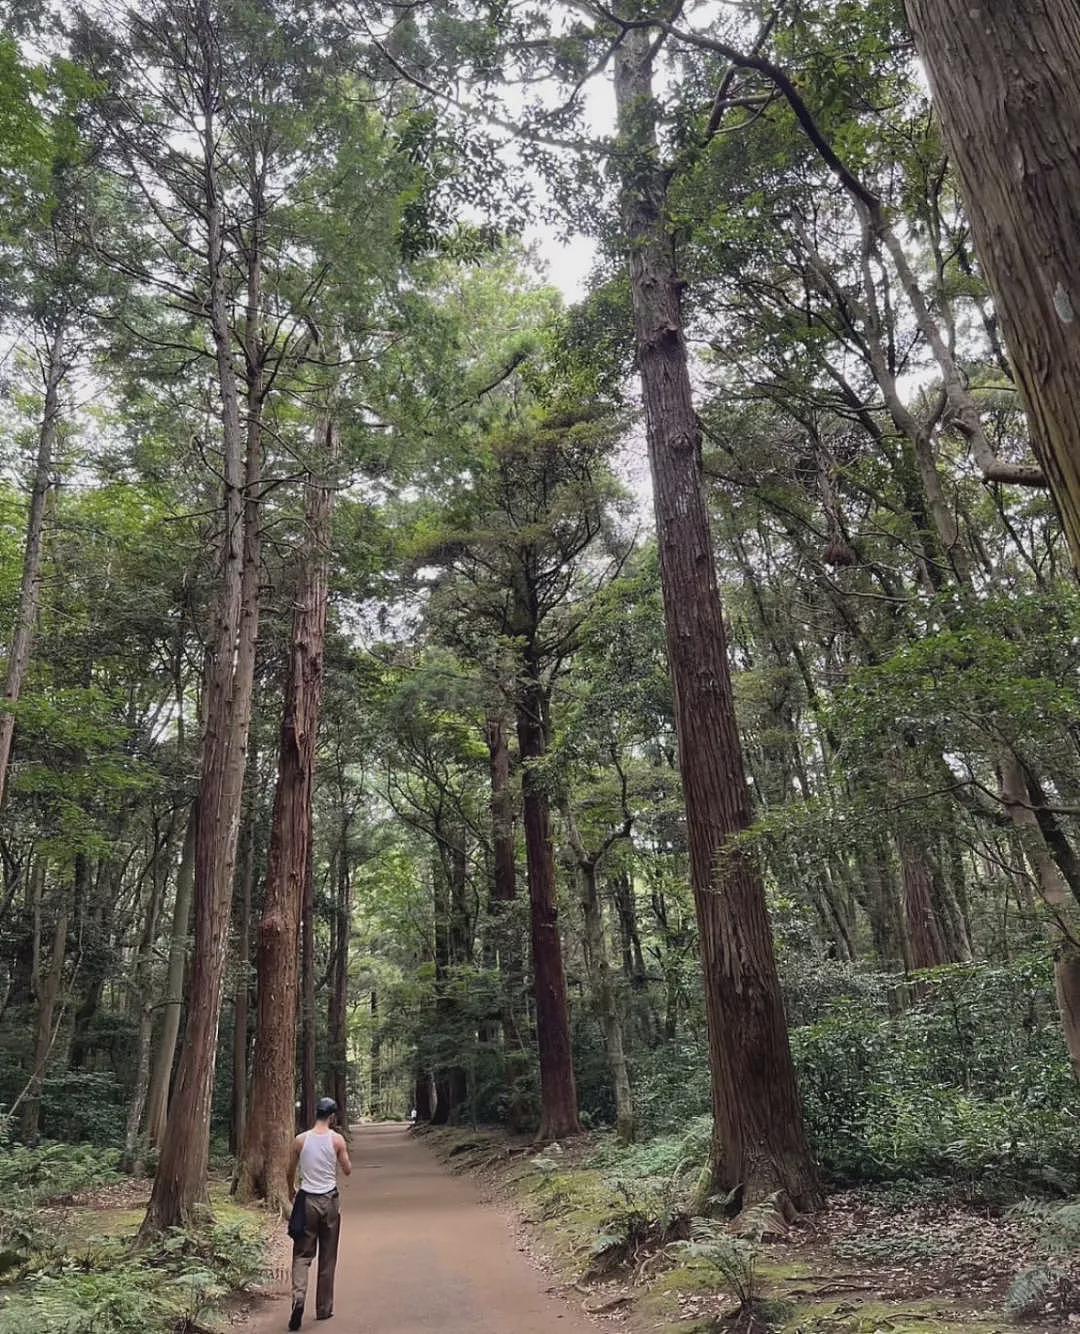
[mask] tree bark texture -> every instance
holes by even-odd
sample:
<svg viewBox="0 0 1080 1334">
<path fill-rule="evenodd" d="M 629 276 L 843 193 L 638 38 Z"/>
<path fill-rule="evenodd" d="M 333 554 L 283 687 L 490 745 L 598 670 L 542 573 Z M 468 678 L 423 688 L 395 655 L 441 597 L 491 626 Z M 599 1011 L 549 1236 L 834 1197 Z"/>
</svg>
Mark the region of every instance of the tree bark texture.
<svg viewBox="0 0 1080 1334">
<path fill-rule="evenodd" d="M 133 1173 L 139 1154 L 139 1140 L 150 1077 L 154 1006 L 151 988 L 151 972 L 163 901 L 167 883 L 169 862 L 174 854 L 173 833 L 171 829 L 154 850 L 151 874 L 151 890 L 133 969 L 131 990 L 138 1016 L 136 1035 L 135 1077 L 126 1126 L 122 1170 Z"/>
<path fill-rule="evenodd" d="M 1005 751 L 999 758 L 1001 799 L 1033 874 L 1034 885 L 1047 911 L 1049 932 L 1054 944 L 1055 988 L 1064 1039 L 1075 1071 L 1080 1078 L 1080 946 L 1080 907 L 1077 896 L 1078 886 L 1071 883 L 1049 846 L 1035 810 L 1031 791 L 1022 766 L 1013 751 Z"/>
<path fill-rule="evenodd" d="M 297 967 L 301 917 L 311 877 L 312 801 L 322 694 L 328 591 L 328 558 L 333 492 L 325 480 L 309 481 L 305 523 L 312 542 L 297 588 L 282 724 L 263 909 L 259 927 L 257 953 L 258 997 L 255 1042 L 252 1063 L 251 1101 L 258 1114 L 250 1118 L 239 1173 L 239 1197 L 264 1199 L 284 1211 L 288 1206 L 287 1169 L 293 1132 L 296 1059 Z M 325 421 L 321 428 L 327 461 L 333 457 L 334 426 Z"/>
<path fill-rule="evenodd" d="M 526 653 L 523 677 L 517 692 L 517 731 L 522 772 L 522 805 L 530 905 L 531 941 L 541 1093 L 541 1117 L 537 1139 L 544 1142 L 581 1134 L 572 1051 L 568 997 L 559 924 L 556 868 L 549 795 L 537 766 L 547 752 L 547 714 L 544 690 L 537 668 Z"/>
<path fill-rule="evenodd" d="M 617 1137 L 622 1144 L 631 1144 L 636 1136 L 635 1115 L 624 1042 L 623 1025 L 609 963 L 602 904 L 597 882 L 598 858 L 587 851 L 568 804 L 564 810 L 568 838 L 578 877 L 584 926 L 584 955 L 595 1009 L 601 1025 L 615 1102 Z"/>
<path fill-rule="evenodd" d="M 328 1030 L 330 1094 L 338 1105 L 340 1125 L 349 1126 L 348 1099 L 348 1006 L 351 917 L 351 869 L 348 843 L 350 824 L 349 816 L 343 813 L 338 854 L 332 986 L 328 1016 Z"/>
<path fill-rule="evenodd" d="M 382 1112 L 382 1040 L 377 989 L 373 987 L 370 993 L 371 1035 L 370 1060 L 370 1087 L 369 1114 L 374 1119 L 380 1119 Z"/>
<path fill-rule="evenodd" d="M 233 1043 L 232 1110 L 230 1137 L 232 1152 L 239 1157 L 245 1141 L 248 1099 L 248 1067 L 250 1004 L 250 950 L 252 895 L 254 882 L 256 821 L 253 801 L 247 824 L 244 858 L 240 879 L 240 908 L 237 926 L 236 977 L 233 995 Z"/>
<path fill-rule="evenodd" d="M 497 904 L 504 904 L 514 901 L 517 891 L 516 874 L 515 821 L 514 798 L 511 783 L 511 760 L 504 721 L 501 717 L 494 716 L 488 719 L 486 726 L 491 788 L 491 814 L 493 857 L 492 870 L 492 899 Z"/>
<path fill-rule="evenodd" d="M 932 871 L 925 855 L 914 843 L 901 839 L 900 852 L 904 891 L 905 917 L 910 948 L 911 967 L 915 970 L 935 968 L 953 961 L 934 905 Z"/>
<path fill-rule="evenodd" d="M 305 874 L 302 903 L 300 965 L 300 1088 L 301 1120 L 304 1127 L 309 1127 L 314 1123 L 317 1100 L 317 993 L 315 970 L 315 926 L 314 871 L 310 854 Z"/>
<path fill-rule="evenodd" d="M 207 88 L 202 150 L 210 330 L 215 351 L 222 426 L 223 507 L 217 593 L 205 675 L 205 716 L 195 850 L 194 935 L 187 1021 L 167 1123 L 143 1234 L 148 1236 L 188 1222 L 206 1204 L 210 1119 L 250 721 L 259 617 L 262 386 L 257 362 L 250 363 L 246 431 L 241 415 L 227 277 L 224 207 L 216 169 L 218 147 L 213 86 Z M 208 70 L 216 69 L 217 55 L 208 9 L 202 8 L 198 40 Z M 249 305 L 253 288 L 258 309 L 258 247 L 249 268 Z"/>
<path fill-rule="evenodd" d="M 1080 567 L 1080 437 L 1080 273 L 1075 254 L 1080 228 L 1080 105 L 1075 92 L 1080 69 L 1080 8 L 1074 0 L 905 0 L 908 16 L 930 79 L 935 104 L 966 201 L 980 260 L 993 295 L 1032 431 L 1032 445 L 1060 509 L 1076 568 Z"/>
<path fill-rule="evenodd" d="M 456 923 L 457 909 L 463 894 L 466 866 L 463 847 L 441 835 L 433 868 L 433 896 L 435 923 L 435 1006 L 438 1033 L 453 1034 L 460 1024 L 459 1007 L 451 989 L 453 964 L 464 962 L 460 952 L 461 929 Z M 449 1051 L 445 1037 L 433 1073 L 435 1096 L 432 1123 L 440 1126 L 450 1124 L 467 1098 L 467 1082 L 464 1069 L 453 1060 L 458 1050 Z M 381 1059 L 378 1027 L 374 1025 L 372 1039 L 372 1099 L 375 1095 L 375 1075 Z"/>
<path fill-rule="evenodd" d="M 54 1023 L 61 992 L 68 933 L 69 915 L 66 907 L 61 909 L 55 924 L 48 972 L 39 985 L 39 999 L 35 1045 L 30 1077 L 22 1104 L 20 1121 L 22 1138 L 30 1144 L 36 1143 L 39 1133 L 43 1085 L 54 1038 Z"/>
<path fill-rule="evenodd" d="M 654 497 L 669 664 L 674 688 L 676 724 L 705 991 L 714 1110 L 714 1185 L 727 1189 L 742 1188 L 746 1200 L 783 1188 L 797 1208 L 818 1207 L 822 1195 L 805 1134 L 761 877 L 751 861 L 729 850 L 730 840 L 749 826 L 751 813 L 733 701 L 724 625 L 702 479 L 700 428 L 693 401 L 673 240 L 665 215 L 666 179 L 659 160 L 650 35 L 635 29 L 626 34 L 616 54 L 615 72 L 623 214 Z"/>
<path fill-rule="evenodd" d="M 144 1141 L 149 1145 L 157 1145 L 165 1133 L 171 1080 L 183 1004 L 183 986 L 187 954 L 194 879 L 194 854 L 197 823 L 197 807 L 193 804 L 189 817 L 176 882 L 163 1013 L 146 1107 Z"/>
</svg>

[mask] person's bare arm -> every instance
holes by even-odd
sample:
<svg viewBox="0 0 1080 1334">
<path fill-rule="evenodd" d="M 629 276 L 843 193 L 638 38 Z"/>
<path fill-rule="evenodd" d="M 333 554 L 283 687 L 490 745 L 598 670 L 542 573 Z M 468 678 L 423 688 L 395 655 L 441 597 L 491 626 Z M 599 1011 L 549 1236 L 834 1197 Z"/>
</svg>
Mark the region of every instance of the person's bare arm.
<svg viewBox="0 0 1080 1334">
<path fill-rule="evenodd" d="M 347 1144 L 343 1136 L 339 1133 L 335 1132 L 335 1147 L 338 1162 L 345 1176 L 350 1176 L 352 1172 L 352 1166 L 348 1151 Z"/>
<path fill-rule="evenodd" d="M 296 1192 L 296 1176 L 303 1139 L 303 1135 L 299 1135 L 294 1138 L 291 1148 L 287 1174 L 288 1187 L 290 1200 L 294 1199 Z"/>
</svg>

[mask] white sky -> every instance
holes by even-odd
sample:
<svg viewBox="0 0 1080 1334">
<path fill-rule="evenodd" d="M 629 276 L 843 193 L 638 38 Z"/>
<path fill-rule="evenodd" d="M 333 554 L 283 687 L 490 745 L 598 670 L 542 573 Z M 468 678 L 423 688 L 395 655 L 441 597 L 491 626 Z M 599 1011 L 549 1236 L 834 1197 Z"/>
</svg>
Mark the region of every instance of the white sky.
<svg viewBox="0 0 1080 1334">
<path fill-rule="evenodd" d="M 569 305 L 582 299 L 585 294 L 587 278 L 595 260 L 597 249 L 595 241 L 589 237 L 578 234 L 567 241 L 560 240 L 549 227 L 530 228 L 525 235 L 526 242 L 535 247 L 545 266 L 545 276 L 561 293 Z"/>
</svg>

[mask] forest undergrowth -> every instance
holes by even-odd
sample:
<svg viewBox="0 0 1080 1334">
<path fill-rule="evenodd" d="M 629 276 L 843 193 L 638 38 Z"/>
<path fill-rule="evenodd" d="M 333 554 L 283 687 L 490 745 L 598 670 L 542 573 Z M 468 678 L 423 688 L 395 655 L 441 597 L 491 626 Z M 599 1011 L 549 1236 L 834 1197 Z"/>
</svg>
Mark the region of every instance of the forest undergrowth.
<svg viewBox="0 0 1080 1334">
<path fill-rule="evenodd" d="M 634 1146 L 622 1146 L 606 1131 L 538 1151 L 529 1141 L 492 1126 L 419 1131 L 450 1168 L 476 1176 L 492 1199 L 511 1206 L 522 1217 L 521 1247 L 556 1280 L 559 1291 L 597 1319 L 640 1331 L 695 1334 L 758 1330 L 829 1334 L 944 1334 L 948 1331 L 1054 1330 L 1078 1324 L 1080 1265 L 1076 1262 L 1080 1202 L 1023 1197 L 1008 1204 L 965 1199 L 933 1182 L 894 1182 L 831 1193 L 820 1216 L 794 1216 L 769 1199 L 736 1217 L 690 1217 L 690 1202 L 710 1136 L 703 1118 L 680 1134 L 665 1134 Z"/>
<path fill-rule="evenodd" d="M 61 1334 L 213 1334 L 224 1327 L 264 1280 L 270 1242 L 269 1215 L 232 1203 L 227 1179 L 214 1179 L 211 1188 L 212 1223 L 197 1229 L 174 1228 L 149 1247 L 136 1245 L 152 1183 L 119 1171 L 120 1151 L 89 1144 L 45 1143 L 35 1148 L 5 1145 L 0 1156 L 0 1334 L 25 1334 L 30 1330 Z"/>
</svg>

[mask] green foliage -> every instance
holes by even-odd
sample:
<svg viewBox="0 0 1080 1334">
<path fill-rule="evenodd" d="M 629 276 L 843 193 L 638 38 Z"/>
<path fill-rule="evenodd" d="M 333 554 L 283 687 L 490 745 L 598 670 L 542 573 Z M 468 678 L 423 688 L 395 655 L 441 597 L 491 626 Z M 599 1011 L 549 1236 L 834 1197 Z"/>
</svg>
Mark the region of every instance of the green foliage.
<svg viewBox="0 0 1080 1334">
<path fill-rule="evenodd" d="M 757 1304 L 758 1284 L 756 1265 L 757 1253 L 755 1247 L 746 1241 L 732 1236 L 717 1223 L 706 1219 L 695 1219 L 692 1224 L 690 1238 L 673 1244 L 672 1251 L 684 1260 L 706 1261 L 718 1271 L 724 1283 L 739 1303 L 741 1314 L 749 1311 Z"/>
<path fill-rule="evenodd" d="M 264 1238 L 258 1221 L 253 1220 L 216 1224 L 198 1233 L 176 1229 L 166 1234 L 155 1249 L 134 1254 L 126 1241 L 107 1244 L 81 1260 L 65 1256 L 33 1273 L 0 1311 L 0 1334 L 16 1334 L 34 1326 L 61 1334 L 95 1334 L 104 1329 L 120 1334 L 168 1334 L 172 1331 L 207 1328 L 225 1297 L 256 1282 L 262 1271 Z"/>
<path fill-rule="evenodd" d="M 60 1239 L 40 1218 L 38 1211 L 43 1205 L 64 1201 L 77 1194 L 112 1184 L 121 1179 L 118 1152 L 87 1144 L 45 1143 L 32 1148 L 7 1142 L 6 1123 L 0 1123 L 0 1206 L 0 1271 L 7 1272 L 23 1268 L 36 1256 L 56 1254 Z"/>
<path fill-rule="evenodd" d="M 591 1274 L 599 1275 L 616 1268 L 637 1265 L 645 1256 L 687 1236 L 690 1225 L 686 1195 L 680 1175 L 676 1173 L 668 1177 L 641 1178 L 607 1177 L 607 1183 L 614 1197 L 601 1222 L 593 1242 Z"/>
<path fill-rule="evenodd" d="M 811 1137 L 827 1171 L 841 1181 L 914 1179 L 926 1176 L 946 1177 L 976 1196 L 1013 1199 L 1027 1188 L 1057 1190 L 1059 1182 L 1080 1181 L 1072 1077 L 1058 1027 L 1047 960 L 1022 960 L 1008 969 L 983 966 L 941 970 L 925 977 L 925 994 L 903 1014 L 891 1018 L 881 998 L 876 1006 L 863 999 L 838 1003 L 818 1023 L 794 1030 L 792 1037 Z M 1024 1026 L 1000 1024 L 1002 1013 L 1026 1013 Z"/>
<path fill-rule="evenodd" d="M 711 1116 L 698 1115 L 681 1132 L 657 1136 L 630 1146 L 619 1145 L 613 1138 L 605 1140 L 594 1156 L 595 1164 L 625 1179 L 680 1177 L 699 1170 L 707 1160 L 712 1136 Z"/>
<path fill-rule="evenodd" d="M 635 1100 L 645 1137 L 676 1134 L 689 1124 L 699 1124 L 704 1109 L 710 1105 L 708 1062 L 702 1046 L 685 1036 L 659 1047 L 638 1053 L 635 1060 L 634 1075 Z M 690 965 L 696 967 L 696 959 Z"/>
</svg>

